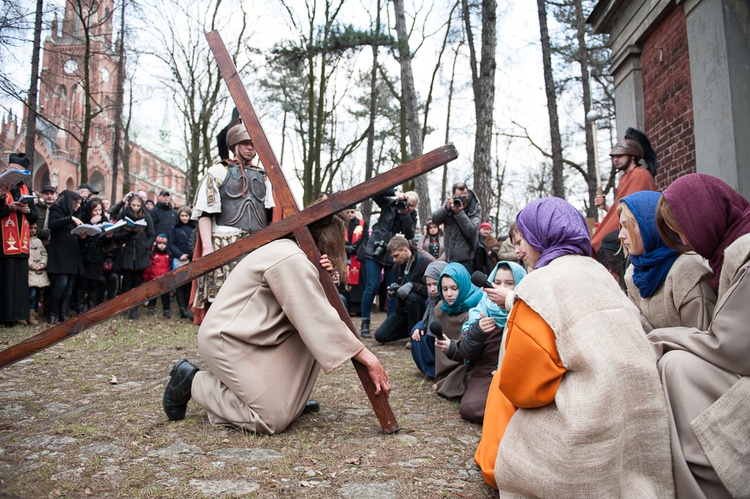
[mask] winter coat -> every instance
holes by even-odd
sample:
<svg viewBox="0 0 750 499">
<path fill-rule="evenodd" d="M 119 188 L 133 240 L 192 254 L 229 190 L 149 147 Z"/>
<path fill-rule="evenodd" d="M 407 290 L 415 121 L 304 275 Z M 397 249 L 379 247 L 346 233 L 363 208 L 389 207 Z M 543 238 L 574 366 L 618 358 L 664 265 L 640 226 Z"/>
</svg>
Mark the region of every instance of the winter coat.
<svg viewBox="0 0 750 499">
<path fill-rule="evenodd" d="M 478 227 L 481 221 L 482 211 L 480 203 L 473 191 L 469 189 L 469 197 L 468 206 L 456 215 L 452 210 L 448 210 L 444 204 L 432 214 L 432 221 L 437 225 L 443 224 L 444 235 L 443 242 L 445 249 L 445 257 L 448 262 L 474 262 L 474 254 L 478 240 Z"/>
<path fill-rule="evenodd" d="M 48 277 L 46 269 L 47 263 L 47 252 L 41 240 L 37 237 L 32 237 L 30 241 L 29 262 L 28 260 L 29 272 L 29 287 L 33 287 L 42 288 L 50 285 L 50 281 Z M 32 270 L 32 268 L 40 263 L 42 266 L 41 270 Z"/>
<path fill-rule="evenodd" d="M 120 274 L 122 270 L 143 270 L 150 266 L 150 251 L 152 247 L 156 236 L 152 220 L 147 212 L 145 218 L 147 225 L 145 228 L 141 227 L 132 228 L 126 225 L 115 230 L 114 239 L 123 243 L 123 246 L 114 263 L 114 271 Z M 137 222 L 138 218 L 128 206 L 121 211 L 119 219 L 124 219 L 126 216 Z"/>
<path fill-rule="evenodd" d="M 144 282 L 152 280 L 165 274 L 171 270 L 172 258 L 168 253 L 161 253 L 155 251 L 151 253 L 150 262 L 150 266 L 143 271 L 143 278 Z"/>
<path fill-rule="evenodd" d="M 180 258 L 183 254 L 187 254 L 189 258 L 192 257 L 192 248 L 190 242 L 191 235 L 196 229 L 196 222 L 191 220 L 188 224 L 184 224 L 178 221 L 178 223 L 172 227 L 168 234 L 168 252 L 172 258 Z"/>
<path fill-rule="evenodd" d="M 51 232 L 50 242 L 48 248 L 48 262 L 47 271 L 51 274 L 58 274 L 81 275 L 84 271 L 78 236 L 69 232 L 77 226 L 72 220 L 72 216 L 66 214 L 61 204 L 55 203 L 49 208 L 48 225 Z"/>
<path fill-rule="evenodd" d="M 156 203 L 149 213 L 154 225 L 154 230 L 157 235 L 161 234 L 168 235 L 172 229 L 179 221 L 179 217 L 176 210 L 170 204 Z"/>
<path fill-rule="evenodd" d="M 365 247 L 365 257 L 376 261 L 380 264 L 386 266 L 392 266 L 393 262 L 385 247 L 394 235 L 401 233 L 408 240 L 414 239 L 415 229 L 417 225 L 417 211 L 403 215 L 399 214 L 396 204 L 395 190 L 389 189 L 372 198 L 381 209 L 381 213 L 378 222 L 374 227 Z M 377 256 L 375 252 L 378 247 L 383 247 Z"/>
</svg>

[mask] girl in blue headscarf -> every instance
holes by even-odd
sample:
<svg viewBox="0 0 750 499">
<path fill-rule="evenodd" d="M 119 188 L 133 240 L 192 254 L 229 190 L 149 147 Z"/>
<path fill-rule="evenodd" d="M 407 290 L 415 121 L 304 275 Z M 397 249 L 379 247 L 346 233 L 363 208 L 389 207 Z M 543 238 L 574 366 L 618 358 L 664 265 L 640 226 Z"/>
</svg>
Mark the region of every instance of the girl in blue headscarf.
<svg viewBox="0 0 750 499">
<path fill-rule="evenodd" d="M 712 271 L 701 256 L 694 253 L 681 254 L 665 245 L 658 231 L 656 221 L 657 204 L 662 195 L 651 190 L 632 194 L 622 199 L 617 208 L 620 226 L 619 239 L 630 255 L 631 265 L 627 270 L 625 279 L 630 299 L 641 311 L 643 325 L 647 332 L 655 328 L 678 326 L 695 327 L 704 331 L 710 323 L 717 295 L 711 286 Z"/>
<path fill-rule="evenodd" d="M 469 311 L 467 320 L 462 327 L 462 334 L 458 341 L 450 340 L 444 352 L 449 359 L 469 364 L 471 375 L 460 403 L 460 415 L 470 422 L 483 423 L 486 401 L 493 374 L 497 368 L 499 354 L 503 333 L 509 313 L 491 301 L 485 293 L 479 303 Z M 513 262 L 499 261 L 487 279 L 498 286 L 512 291 L 526 275 L 526 271 L 519 265 Z M 440 342 L 444 347 L 446 342 Z"/>
<path fill-rule="evenodd" d="M 463 265 L 454 262 L 446 265 L 439 277 L 438 284 L 438 290 L 441 300 L 440 305 L 436 307 L 434 319 L 442 325 L 442 333 L 435 341 L 435 369 L 437 394 L 450 399 L 462 396 L 471 374 L 466 365 L 462 361 L 458 362 L 448 359 L 439 345 L 448 345 L 450 340 L 456 340 L 460 337 L 463 324 L 468 318 L 468 311 L 477 305 L 482 298 L 483 294 L 481 290 L 471 283 L 471 276 Z"/>
<path fill-rule="evenodd" d="M 438 281 L 441 274 L 447 263 L 443 261 L 436 261 L 429 264 L 426 269 L 424 275 L 424 283 L 427 287 L 428 295 L 425 312 L 421 321 L 416 324 L 412 330 L 411 335 L 412 341 L 410 350 L 414 361 L 418 368 L 429 378 L 435 379 L 435 337 L 430 334 L 425 334 L 430 330 L 430 326 L 434 321 L 434 311 L 440 300 L 440 295 L 438 289 Z"/>
</svg>

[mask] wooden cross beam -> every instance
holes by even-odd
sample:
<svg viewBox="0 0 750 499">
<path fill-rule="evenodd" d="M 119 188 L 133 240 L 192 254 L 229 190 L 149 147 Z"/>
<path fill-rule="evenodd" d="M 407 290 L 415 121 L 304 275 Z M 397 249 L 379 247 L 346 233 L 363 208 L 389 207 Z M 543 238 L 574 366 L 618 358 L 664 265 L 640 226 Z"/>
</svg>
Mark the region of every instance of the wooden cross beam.
<svg viewBox="0 0 750 499">
<path fill-rule="evenodd" d="M 296 203 L 291 208 L 283 204 L 285 218 L 236 242 L 107 301 L 92 309 L 42 332 L 0 352 L 0 368 L 5 367 L 77 334 L 84 330 L 146 301 L 173 290 L 229 262 L 237 259 L 263 245 L 292 233 L 298 236 L 300 246 L 304 245 L 306 231 L 299 231 L 309 224 L 371 197 L 387 188 L 401 184 L 455 159 L 459 156 L 451 143 L 439 148 L 306 209 L 302 211 L 296 211 Z M 385 432 L 394 432 L 399 428 L 384 396 L 373 397 L 374 389 L 364 366 L 354 364 Z M 354 326 L 335 292 L 335 300 L 331 299 L 340 316 L 354 332 Z M 306 253 L 321 271 L 315 247 L 307 231 L 307 244 L 312 246 L 312 252 L 304 248 Z M 273 155 L 259 125 L 249 130 L 258 149 L 260 135 L 256 141 L 255 132 L 260 133 L 273 159 Z M 322 281 L 330 300 L 330 290 L 336 291 L 327 272 L 322 272 Z M 270 168 L 266 161 L 271 161 L 279 174 L 283 175 L 275 160 L 267 160 L 261 155 L 265 168 Z M 244 95 L 244 89 L 238 79 L 232 85 L 239 85 Z M 243 115 L 246 124 L 250 115 Z M 251 116 L 256 117 L 250 105 Z M 274 188 L 282 187 L 274 183 Z M 289 190 L 284 179 L 283 184 Z M 238 105 L 238 109 L 245 110 Z"/>
<path fill-rule="evenodd" d="M 285 218 L 300 212 L 284 175 L 273 152 L 231 58 L 218 32 L 212 30 L 206 37 L 244 125 L 249 133 L 261 162 L 270 179 L 275 196 L 279 201 Z M 318 269 L 321 281 L 328 300 L 336 309 L 340 317 L 356 335 L 356 330 L 340 298 L 339 293 L 330 275 L 320 264 L 320 255 L 307 226 L 302 226 L 294 231 L 295 238 L 300 247 Z M 385 394 L 375 395 L 375 388 L 365 366 L 352 358 L 354 366 L 383 429 L 387 433 L 392 433 L 398 430 L 398 424 Z"/>
</svg>

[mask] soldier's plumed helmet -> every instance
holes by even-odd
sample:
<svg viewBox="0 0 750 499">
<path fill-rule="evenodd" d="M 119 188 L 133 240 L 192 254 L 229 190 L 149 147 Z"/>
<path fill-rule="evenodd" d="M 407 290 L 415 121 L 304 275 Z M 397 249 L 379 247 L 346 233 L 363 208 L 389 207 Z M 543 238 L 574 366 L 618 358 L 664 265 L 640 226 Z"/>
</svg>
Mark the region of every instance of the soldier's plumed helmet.
<svg viewBox="0 0 750 499">
<path fill-rule="evenodd" d="M 248 140 L 252 142 L 252 140 L 243 123 L 237 123 L 228 130 L 227 135 L 227 146 L 231 149 L 233 149 L 235 145 L 243 141 Z"/>
<path fill-rule="evenodd" d="M 618 141 L 612 149 L 609 154 L 610 156 L 621 155 L 629 155 L 634 156 L 639 159 L 643 158 L 644 154 L 642 146 L 637 141 L 630 139 L 625 139 Z"/>
</svg>

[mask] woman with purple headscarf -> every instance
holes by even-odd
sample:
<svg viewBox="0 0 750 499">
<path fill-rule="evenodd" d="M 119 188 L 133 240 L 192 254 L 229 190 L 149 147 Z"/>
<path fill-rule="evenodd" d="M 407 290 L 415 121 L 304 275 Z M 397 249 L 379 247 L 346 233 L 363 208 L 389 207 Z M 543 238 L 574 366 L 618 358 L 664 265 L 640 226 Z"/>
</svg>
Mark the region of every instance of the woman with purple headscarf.
<svg viewBox="0 0 750 499">
<path fill-rule="evenodd" d="M 515 289 L 514 303 L 507 325 L 505 355 L 491 385 L 486 408 L 482 439 L 475 457 L 488 483 L 505 493 L 537 497 L 669 497 L 674 495 L 669 450 L 668 418 L 653 354 L 640 325 L 639 313 L 604 267 L 590 257 L 591 247 L 586 221 L 574 207 L 560 198 L 546 198 L 530 202 L 515 219 L 522 238 L 520 245 L 524 260 L 535 269 Z"/>
<path fill-rule="evenodd" d="M 750 223 L 750 203 L 722 181 L 705 174 L 689 174 L 678 179 L 665 190 L 657 209 L 657 226 L 666 243 L 672 248 L 682 252 L 693 250 L 705 258 L 713 271 L 712 284 L 718 296 L 712 319 L 706 328 L 674 327 L 653 330 L 648 337 L 657 351 L 658 365 L 671 418 L 673 464 L 677 496 L 688 498 L 750 497 L 750 358 Z"/>
</svg>

